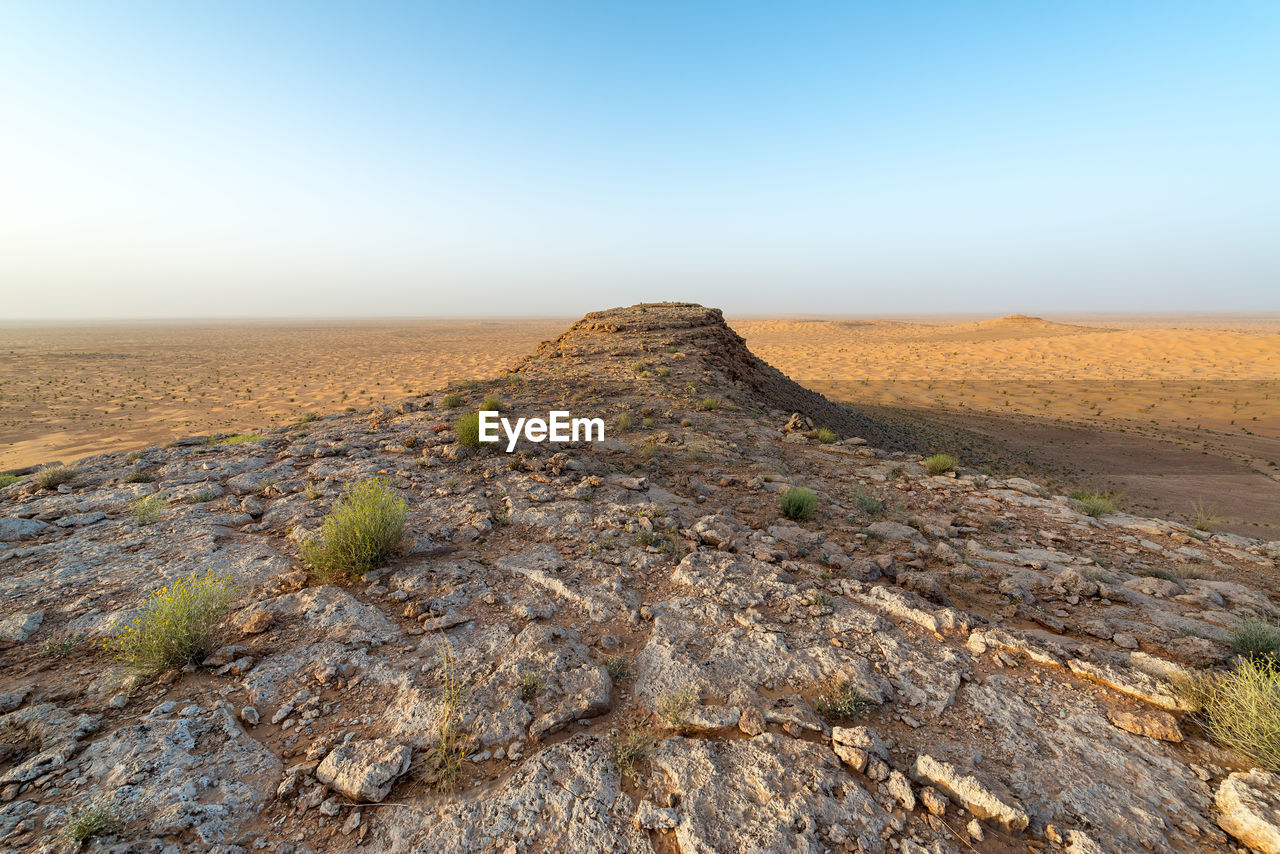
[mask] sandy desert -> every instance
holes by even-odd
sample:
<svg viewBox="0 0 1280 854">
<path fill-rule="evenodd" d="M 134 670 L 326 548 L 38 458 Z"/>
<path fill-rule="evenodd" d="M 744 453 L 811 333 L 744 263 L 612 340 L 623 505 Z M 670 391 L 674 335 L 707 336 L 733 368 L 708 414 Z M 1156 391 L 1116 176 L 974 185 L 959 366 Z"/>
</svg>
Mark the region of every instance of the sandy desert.
<svg viewBox="0 0 1280 854">
<path fill-rule="evenodd" d="M 939 445 L 973 464 L 1053 479 L 1062 486 L 1113 490 L 1132 510 L 1188 519 L 1200 514 L 1229 529 L 1248 532 L 1280 521 L 1280 317 L 1106 317 L 1043 319 L 1016 315 L 991 319 L 729 318 L 753 351 L 803 385 L 886 418 L 929 426 Z M 494 378 L 567 325 L 565 319 L 466 320 L 214 322 L 0 326 L 0 471 L 213 432 L 251 432 L 321 413 L 376 406 L 463 380 Z"/>
</svg>

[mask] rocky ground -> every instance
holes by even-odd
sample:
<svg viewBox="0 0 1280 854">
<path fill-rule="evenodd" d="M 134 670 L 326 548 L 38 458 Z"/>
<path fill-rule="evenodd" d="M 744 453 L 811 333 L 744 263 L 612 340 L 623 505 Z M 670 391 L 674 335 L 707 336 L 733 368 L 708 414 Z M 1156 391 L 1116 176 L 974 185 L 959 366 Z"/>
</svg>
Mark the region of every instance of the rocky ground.
<svg viewBox="0 0 1280 854">
<path fill-rule="evenodd" d="M 755 360 L 714 310 L 668 303 L 592 314 L 514 369 L 506 380 L 462 390 L 469 407 L 497 394 L 514 416 L 561 409 L 610 421 L 606 441 L 571 445 L 521 443 L 514 454 L 459 446 L 440 398 L 412 397 L 396 407 L 321 418 L 235 445 L 199 438 L 79 461 L 75 480 L 45 491 L 24 480 L 0 490 L 0 733 L 39 733 L 0 745 L 0 843 L 7 852 L 73 850 L 57 835 L 72 813 L 105 804 L 125 821 L 85 849 L 120 851 L 872 852 L 1280 850 L 1278 779 L 1202 739 L 1175 684 L 1229 660 L 1229 630 L 1244 616 L 1276 617 L 1280 545 L 1124 515 L 1089 518 L 1033 482 L 971 472 L 929 476 L 916 439 L 836 407 Z M 233 578 L 240 593 L 204 665 L 141 682 L 115 666 L 100 644 L 154 590 L 179 577 L 208 570 Z M 411 533 L 403 553 L 356 584 L 315 585 L 298 566 L 298 548 L 350 481 L 382 477 L 409 499 Z M 454 791 L 443 791 L 432 757 L 447 718 L 458 723 L 468 752 Z M 777 496 L 794 484 L 818 493 L 818 513 L 802 524 L 781 517 Z M 817 714 L 841 682 L 870 700 L 870 709 L 849 719 Z M 153 493 L 169 500 L 158 523 L 140 524 L 132 502 Z M 652 745 L 620 768 L 617 743 L 652 732 Z M 809 431 L 830 428 L 838 440 L 822 445 Z"/>
</svg>

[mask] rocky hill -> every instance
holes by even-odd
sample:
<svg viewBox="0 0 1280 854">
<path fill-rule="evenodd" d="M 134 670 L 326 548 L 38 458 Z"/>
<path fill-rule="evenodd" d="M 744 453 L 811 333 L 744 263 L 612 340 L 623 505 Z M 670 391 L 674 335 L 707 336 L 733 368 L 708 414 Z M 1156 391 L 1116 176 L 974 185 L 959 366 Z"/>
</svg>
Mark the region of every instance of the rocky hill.
<svg viewBox="0 0 1280 854">
<path fill-rule="evenodd" d="M 70 481 L 24 479 L 0 489 L 0 844 L 5 851 L 78 850 L 67 829 L 85 829 L 87 851 L 684 852 L 1238 851 L 1280 851 L 1278 778 L 1204 737 L 1188 686 L 1202 673 L 1230 667 L 1232 631 L 1246 618 L 1275 619 L 1279 545 L 1121 514 L 1085 516 L 1076 503 L 1025 480 L 1002 480 L 964 469 L 933 477 L 921 464 L 919 439 L 857 416 L 796 385 L 752 355 L 714 309 L 667 303 L 592 313 L 497 381 L 418 398 L 381 410 L 332 415 L 259 435 L 199 438 L 79 461 Z M 210 655 L 150 679 L 131 675 L 104 651 L 153 592 L 185 576 L 210 573 L 235 585 Z M 349 484 L 378 478 L 408 501 L 408 537 L 401 551 L 357 581 L 324 585 L 300 567 L 300 551 Z M 509 416 L 543 416 L 552 408 L 609 422 L 605 441 L 567 445 L 521 441 L 514 454 L 459 443 L 456 418 L 495 396 Z M 784 519 L 778 497 L 795 485 L 817 495 L 812 518 Z"/>
</svg>

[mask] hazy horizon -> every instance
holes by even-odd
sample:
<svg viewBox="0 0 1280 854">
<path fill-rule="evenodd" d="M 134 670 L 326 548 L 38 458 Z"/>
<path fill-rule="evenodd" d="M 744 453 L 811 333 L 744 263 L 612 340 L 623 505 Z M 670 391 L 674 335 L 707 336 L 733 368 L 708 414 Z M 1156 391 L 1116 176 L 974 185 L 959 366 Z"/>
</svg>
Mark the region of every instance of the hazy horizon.
<svg viewBox="0 0 1280 854">
<path fill-rule="evenodd" d="M 0 277 L 5 319 L 264 319 L 562 317 L 644 301 L 695 301 L 736 316 L 809 315 L 859 317 L 1237 314 L 1280 310 L 1280 115 L 1271 106 L 1280 83 L 1280 6 L 1270 2 L 957 6 L 919 1 L 887 7 L 653 3 L 638 7 L 500 2 L 444 8 L 418 4 L 98 4 L 55 0 L 0 8 L 0 103 L 12 132 L 0 134 Z"/>
</svg>

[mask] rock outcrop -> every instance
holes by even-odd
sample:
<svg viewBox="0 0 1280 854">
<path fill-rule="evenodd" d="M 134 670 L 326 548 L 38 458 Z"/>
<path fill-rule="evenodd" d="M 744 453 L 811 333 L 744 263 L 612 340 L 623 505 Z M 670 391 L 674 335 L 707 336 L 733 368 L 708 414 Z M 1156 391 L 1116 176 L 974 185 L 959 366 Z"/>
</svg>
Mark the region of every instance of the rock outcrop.
<svg viewBox="0 0 1280 854">
<path fill-rule="evenodd" d="M 1230 632 L 1243 617 L 1277 618 L 1280 545 L 1122 514 L 1091 518 L 1041 484 L 966 470 L 934 478 L 921 466 L 916 440 L 803 390 L 751 355 L 713 309 L 664 303 L 592 314 L 499 380 L 453 389 L 470 408 L 495 395 L 515 417 L 562 409 L 608 422 L 605 441 L 559 445 L 520 441 L 512 454 L 460 445 L 452 425 L 461 411 L 427 395 L 377 410 L 321 417 L 232 444 L 213 436 L 78 460 L 75 480 L 45 491 L 21 479 L 0 493 L 0 850 L 55 852 L 71 817 L 99 807 L 112 817 L 87 851 L 648 851 L 951 852 L 982 850 L 1225 852 L 1277 849 L 1276 778 L 1204 739 L 1179 684 L 1231 660 Z M 234 581 L 236 595 L 207 658 L 144 681 L 122 670 L 101 647 L 158 587 L 205 571 Z M 299 550 L 350 482 L 378 477 L 409 503 L 404 549 L 357 582 L 321 585 L 299 567 Z M 814 491 L 817 511 L 800 523 L 781 516 L 778 496 L 795 485 Z M 158 495 L 154 522 L 135 512 L 136 500 Z M 455 777 L 442 771 L 444 755 L 463 760 Z"/>
</svg>

